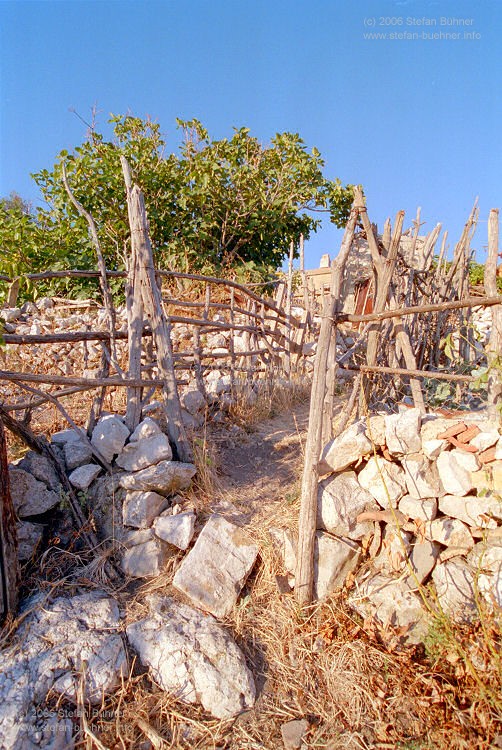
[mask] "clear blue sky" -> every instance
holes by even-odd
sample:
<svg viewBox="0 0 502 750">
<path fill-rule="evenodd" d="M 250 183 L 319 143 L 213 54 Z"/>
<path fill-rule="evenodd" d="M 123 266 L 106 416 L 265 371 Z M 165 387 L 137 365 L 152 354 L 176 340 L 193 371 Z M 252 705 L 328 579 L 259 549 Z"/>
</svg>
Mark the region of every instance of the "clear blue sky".
<svg viewBox="0 0 502 750">
<path fill-rule="evenodd" d="M 158 121 L 172 151 L 179 141 L 174 118 L 200 118 L 213 137 L 229 136 L 233 126 L 246 126 L 265 144 L 277 131 L 299 132 L 309 147 L 317 146 L 325 159 L 327 176 L 364 185 L 370 218 L 381 226 L 386 217 L 404 208 L 408 226 L 420 204 L 426 232 L 440 220 L 455 242 L 475 197 L 479 195 L 481 218 L 485 222 L 490 208 L 501 206 L 502 151 L 500 145 L 502 117 L 502 2 L 498 0 L 357 0 L 134 0 L 5 0 L 0 2 L 1 48 L 0 196 L 15 191 L 35 202 L 40 198 L 29 173 L 52 166 L 60 149 L 71 149 L 84 139 L 86 128 L 70 109 L 89 119 L 93 104 L 99 108 L 98 128 L 105 132 L 108 114 L 130 111 L 137 116 L 149 115 Z M 323 251 L 336 255 L 341 235 L 327 222 L 307 247 L 307 265 L 316 267 Z M 474 243 L 482 261 L 487 227 L 482 220 Z M 427 35 L 455 33 L 459 38 L 432 38 Z M 418 34 L 418 38 L 389 38 L 391 34 Z M 365 34 L 387 34 L 387 38 L 365 38 Z M 441 18 L 465 23 L 441 24 Z"/>
</svg>

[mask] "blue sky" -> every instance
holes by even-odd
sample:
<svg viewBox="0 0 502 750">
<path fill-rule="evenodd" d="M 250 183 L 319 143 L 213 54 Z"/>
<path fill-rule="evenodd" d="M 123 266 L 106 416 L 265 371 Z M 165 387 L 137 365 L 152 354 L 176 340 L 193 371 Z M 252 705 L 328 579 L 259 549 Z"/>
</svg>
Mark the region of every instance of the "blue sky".
<svg viewBox="0 0 502 750">
<path fill-rule="evenodd" d="M 70 109 L 88 119 L 93 105 L 98 107 L 98 130 L 106 132 L 109 113 L 147 114 L 158 121 L 172 151 L 179 143 L 174 118 L 199 118 L 215 138 L 231 135 L 232 126 L 246 126 L 265 144 L 277 131 L 299 132 L 309 147 L 316 146 L 325 159 L 327 176 L 364 185 L 370 218 L 381 227 L 385 218 L 404 208 L 408 226 L 420 205 L 427 232 L 440 220 L 455 242 L 475 198 L 479 196 L 481 222 L 474 243 L 483 261 L 488 210 L 501 205 L 502 150 L 499 143 L 502 114 L 502 9 L 501 0 L 429 0 L 360 0 L 352 4 L 346 0 L 35 0 L 0 0 L 1 49 L 0 196 L 15 191 L 36 203 L 39 196 L 29 173 L 52 166 L 60 149 L 71 149 L 84 139 L 86 128 Z M 306 248 L 307 266 L 316 267 L 323 252 L 337 253 L 341 235 L 327 222 Z M 397 38 L 407 33 L 419 38 Z M 388 35 L 369 39 L 368 34 Z"/>
</svg>

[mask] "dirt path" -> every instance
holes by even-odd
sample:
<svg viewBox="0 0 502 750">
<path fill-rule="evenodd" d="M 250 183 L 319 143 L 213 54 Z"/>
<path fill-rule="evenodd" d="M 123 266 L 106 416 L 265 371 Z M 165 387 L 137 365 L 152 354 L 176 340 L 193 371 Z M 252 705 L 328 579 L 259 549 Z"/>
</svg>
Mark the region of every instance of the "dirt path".
<svg viewBox="0 0 502 750">
<path fill-rule="evenodd" d="M 308 424 L 309 407 L 308 402 L 294 406 L 288 411 L 258 424 L 251 433 L 245 434 L 231 445 L 222 444 L 219 450 L 219 460 L 221 468 L 220 480 L 222 492 L 220 497 L 213 505 L 212 510 L 220 512 L 228 518 L 243 523 L 258 519 L 263 513 L 270 512 L 275 504 L 289 500 L 297 485 L 303 462 L 303 452 Z"/>
</svg>

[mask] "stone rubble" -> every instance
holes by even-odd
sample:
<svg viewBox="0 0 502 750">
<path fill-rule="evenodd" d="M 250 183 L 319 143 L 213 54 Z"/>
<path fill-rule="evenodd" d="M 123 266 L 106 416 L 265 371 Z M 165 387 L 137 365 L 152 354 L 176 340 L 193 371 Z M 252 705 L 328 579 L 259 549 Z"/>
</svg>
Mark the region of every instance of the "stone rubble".
<svg viewBox="0 0 502 750">
<path fill-rule="evenodd" d="M 350 606 L 364 618 L 372 618 L 379 628 L 394 628 L 403 644 L 414 644 L 422 640 L 430 624 L 430 615 L 417 591 L 419 585 L 433 582 L 440 606 L 457 619 L 470 619 L 476 615 L 475 580 L 488 606 L 500 606 L 502 599 L 502 460 L 490 455 L 482 468 L 483 452 L 500 443 L 499 427 L 488 421 L 484 415 L 465 413 L 460 420 L 430 414 L 422 419 L 417 410 L 403 407 L 399 413 L 392 415 L 375 415 L 355 423 L 323 448 L 319 462 L 318 519 L 315 546 L 315 592 L 321 598 L 342 587 L 349 572 L 355 587 L 349 598 Z M 294 576 L 296 565 L 296 539 L 287 528 L 271 528 L 270 533 L 287 572 Z M 366 556 L 366 565 L 359 566 Z"/>
<path fill-rule="evenodd" d="M 228 632 L 210 615 L 202 613 L 171 598 L 155 596 L 148 597 L 150 613 L 145 619 L 131 624 L 126 629 L 128 640 L 137 652 L 142 663 L 149 667 L 151 676 L 160 687 L 186 703 L 199 703 L 217 719 L 230 719 L 243 711 L 253 707 L 256 695 L 253 677 L 245 662 L 244 656 Z"/>
<path fill-rule="evenodd" d="M 120 684 L 121 676 L 127 676 L 127 658 L 120 632 L 120 615 L 116 601 L 99 591 L 69 597 L 61 597 L 51 602 L 41 593 L 25 603 L 25 611 L 31 610 L 19 627 L 11 644 L 0 652 L 0 749 L 19 750 L 32 747 L 55 748 L 50 742 L 59 736 L 66 737 L 71 748 L 71 732 L 68 727 L 57 722 L 57 713 L 47 716 L 48 726 L 38 727 L 36 707 L 43 706 L 49 690 L 75 703 L 79 679 L 82 673 L 84 697 L 94 705 L 101 703 L 103 693 L 109 693 Z"/>
</svg>

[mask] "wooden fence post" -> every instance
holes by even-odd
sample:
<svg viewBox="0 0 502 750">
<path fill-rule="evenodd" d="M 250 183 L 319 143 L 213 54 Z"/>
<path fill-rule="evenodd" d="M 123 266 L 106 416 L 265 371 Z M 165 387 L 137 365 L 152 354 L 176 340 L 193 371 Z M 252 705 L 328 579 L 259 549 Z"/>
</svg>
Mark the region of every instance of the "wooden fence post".
<svg viewBox="0 0 502 750">
<path fill-rule="evenodd" d="M 502 414 L 500 410 L 502 405 L 502 363 L 501 359 L 502 345 L 502 305 L 492 306 L 492 326 L 487 353 L 487 362 L 489 370 L 488 381 L 488 410 L 491 417 L 498 422 L 502 422 Z M 499 247 L 499 209 L 492 209 L 489 216 L 488 227 L 488 256 L 485 267 L 485 294 L 494 297 L 498 294 L 497 283 L 497 267 Z"/>
<path fill-rule="evenodd" d="M 193 457 L 183 421 L 175 374 L 171 338 L 171 324 L 162 307 L 162 299 L 155 272 L 152 249 L 149 236 L 147 216 L 142 191 L 135 184 L 128 192 L 128 209 L 131 232 L 131 240 L 138 257 L 141 293 L 145 312 L 152 328 L 152 335 L 157 354 L 157 364 L 163 384 L 164 403 L 167 419 L 168 434 L 178 459 L 185 462 L 191 462 Z"/>
<path fill-rule="evenodd" d="M 351 247 L 358 215 L 358 209 L 354 203 L 345 231 L 340 251 L 332 265 L 331 280 L 331 294 L 326 298 L 316 353 L 310 404 L 308 433 L 306 442 L 304 467 L 302 480 L 295 593 L 296 599 L 301 606 L 309 604 L 313 598 L 315 536 L 317 517 L 318 466 L 322 444 L 323 403 L 325 395 L 328 355 L 334 316 L 338 310 L 343 272 Z M 334 334 L 336 341 L 336 324 Z"/>
<path fill-rule="evenodd" d="M 19 574 L 19 564 L 17 554 L 17 536 L 15 514 L 10 493 L 6 441 L 2 418 L 0 416 L 0 623 L 4 622 L 7 617 L 15 614 L 18 600 Z"/>
</svg>

